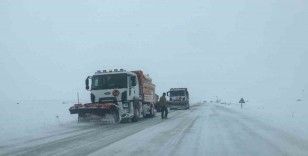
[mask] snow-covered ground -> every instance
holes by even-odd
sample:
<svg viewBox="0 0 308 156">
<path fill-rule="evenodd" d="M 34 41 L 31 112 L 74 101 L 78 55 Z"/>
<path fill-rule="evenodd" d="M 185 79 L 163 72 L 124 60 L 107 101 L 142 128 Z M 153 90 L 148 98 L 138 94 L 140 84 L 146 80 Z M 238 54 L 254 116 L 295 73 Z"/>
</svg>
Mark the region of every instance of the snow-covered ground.
<svg viewBox="0 0 308 156">
<path fill-rule="evenodd" d="M 39 100 L 33 101 L 29 100 L 27 101 L 13 102 L 1 101 L 0 104 L 1 108 L 0 119 L 0 125 L 1 129 L 0 134 L 0 143 L 14 141 L 48 134 L 49 135 L 55 131 L 63 130 L 67 129 L 68 124 L 70 126 L 76 125 L 76 116 L 70 115 L 68 109 L 72 104 L 73 102 L 68 101 L 54 100 Z"/>
<path fill-rule="evenodd" d="M 297 101 L 297 99 L 278 100 L 254 101 L 250 101 L 244 105 L 243 109 L 241 109 L 239 104 L 225 105 L 229 108 L 238 112 L 238 113 L 242 113 L 251 117 L 262 121 L 272 126 L 302 138 L 308 139 L 308 102 L 303 99 Z"/>
<path fill-rule="evenodd" d="M 229 105 L 213 103 L 196 104 L 189 110 L 172 111 L 167 120 L 161 120 L 158 114 L 155 118 L 145 119 L 135 123 L 108 125 L 104 125 L 92 123 L 77 124 L 75 115 L 70 115 L 67 109 L 71 104 L 59 102 L 46 102 L 24 103 L 16 104 L 19 112 L 27 111 L 28 115 L 16 115 L 20 118 L 13 118 L 15 115 L 6 110 L 6 118 L 1 118 L 1 125 L 8 124 L 1 133 L 0 155 L 79 155 L 90 155 L 94 156 L 99 155 L 216 155 L 221 156 L 258 155 L 262 156 L 266 155 L 277 156 L 284 155 L 305 156 L 308 152 L 308 135 L 306 130 L 308 127 L 307 119 L 308 111 L 305 101 L 293 101 L 259 102 L 250 101 L 241 110 L 238 104 L 233 104 Z M 42 116 L 39 118 L 35 117 L 38 115 Z M 12 104 L 12 109 L 16 105 Z M 14 140 L 11 138 L 19 138 Z"/>
<path fill-rule="evenodd" d="M 300 134 L 290 133 L 286 132 L 277 125 L 271 125 L 272 121 L 262 120 L 267 116 L 263 112 L 262 118 L 258 118 L 252 113 L 257 112 L 252 109 L 246 112 L 240 112 L 237 108 L 229 107 L 219 104 L 211 104 L 205 104 L 184 113 L 176 118 L 172 118 L 138 133 L 101 149 L 90 155 L 94 156 L 105 154 L 106 155 L 184 155 L 207 155 L 224 156 L 228 155 L 235 156 L 248 155 L 252 156 L 255 155 L 259 156 L 269 155 L 271 156 L 292 155 L 306 156 L 308 152 L 308 139 L 301 137 L 302 133 L 305 137 L 307 132 L 302 131 Z M 282 127 L 293 129 L 292 124 Z M 273 114 L 270 117 L 280 117 Z M 308 127 L 307 126 L 299 124 L 298 126 Z M 280 118 L 281 121 L 286 118 Z"/>
</svg>

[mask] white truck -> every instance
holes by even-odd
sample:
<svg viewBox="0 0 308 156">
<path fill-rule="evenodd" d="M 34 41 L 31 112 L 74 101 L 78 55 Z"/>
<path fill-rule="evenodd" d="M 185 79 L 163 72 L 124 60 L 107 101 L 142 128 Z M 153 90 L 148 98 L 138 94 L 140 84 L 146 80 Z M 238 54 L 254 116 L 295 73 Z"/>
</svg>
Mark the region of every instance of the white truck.
<svg viewBox="0 0 308 156">
<path fill-rule="evenodd" d="M 144 74 L 141 70 L 135 71 L 128 71 L 121 69 L 116 69 L 114 70 L 109 70 L 97 71 L 93 76 L 88 76 L 85 82 L 86 84 L 86 89 L 90 91 L 91 103 L 81 104 L 76 104 L 69 109 L 71 114 L 78 114 L 78 121 L 91 119 L 108 120 L 113 122 L 130 121 L 136 121 L 142 117 L 151 117 L 155 116 L 155 111 L 154 104 L 158 101 L 155 97 L 155 86 L 152 82 L 152 80 L 149 76 Z"/>
<path fill-rule="evenodd" d="M 187 89 L 188 88 L 171 88 L 169 92 L 167 92 L 168 97 L 169 95 L 169 100 L 168 104 L 170 109 L 189 109 L 190 105 L 189 98 L 189 93 Z"/>
</svg>

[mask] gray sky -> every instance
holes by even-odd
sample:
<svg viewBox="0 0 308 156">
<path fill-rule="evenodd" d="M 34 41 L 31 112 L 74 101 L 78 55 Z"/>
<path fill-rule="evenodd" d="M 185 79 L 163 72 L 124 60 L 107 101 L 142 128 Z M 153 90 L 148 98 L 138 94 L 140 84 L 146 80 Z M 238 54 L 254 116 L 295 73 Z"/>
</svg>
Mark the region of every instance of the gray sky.
<svg viewBox="0 0 308 156">
<path fill-rule="evenodd" d="M 158 94 L 172 87 L 189 87 L 193 101 L 197 101 L 218 96 L 228 100 L 237 100 L 242 96 L 251 100 L 271 98 L 297 98 L 304 95 L 308 86 L 308 76 L 307 72 L 308 62 L 308 5 L 306 0 L 262 0 L 248 1 L 238 0 L 234 1 L 224 0 L 189 0 L 185 1 L 177 0 L 164 1 L 160 0 L 129 0 L 125 1 L 109 0 L 63 0 L 44 1 L 0 0 L 0 101 L 10 100 L 14 101 L 34 99 L 75 99 L 76 92 L 80 92 L 82 99 L 88 99 L 89 95 L 84 88 L 84 78 L 99 69 L 123 68 L 129 70 L 141 69 L 150 74 L 157 86 Z"/>
</svg>

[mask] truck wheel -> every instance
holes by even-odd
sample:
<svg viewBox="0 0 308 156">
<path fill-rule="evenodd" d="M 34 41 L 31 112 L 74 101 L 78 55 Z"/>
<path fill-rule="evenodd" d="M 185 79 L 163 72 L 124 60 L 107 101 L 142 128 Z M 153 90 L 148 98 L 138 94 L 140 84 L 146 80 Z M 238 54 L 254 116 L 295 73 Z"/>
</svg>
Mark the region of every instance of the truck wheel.
<svg viewBox="0 0 308 156">
<path fill-rule="evenodd" d="M 140 106 L 138 102 L 139 101 L 134 101 L 133 104 L 134 102 L 133 106 L 134 104 L 134 115 L 132 119 L 133 122 L 137 122 L 140 116 L 141 116 L 140 112 L 141 108 L 140 110 Z"/>
<path fill-rule="evenodd" d="M 85 116 L 85 114 L 78 114 L 78 123 L 83 122 L 85 122 L 86 121 Z"/>
<path fill-rule="evenodd" d="M 135 115 L 132 119 L 132 122 L 137 122 L 138 121 L 138 117 L 136 116 Z"/>
<path fill-rule="evenodd" d="M 154 117 L 155 115 L 154 107 L 152 107 L 150 111 L 150 117 Z"/>
<path fill-rule="evenodd" d="M 138 111 L 135 107 L 134 109 L 134 115 L 131 120 L 133 121 L 131 122 L 137 122 L 138 120 L 138 115 L 137 117 L 138 113 Z"/>
<path fill-rule="evenodd" d="M 119 113 L 116 111 L 113 113 L 114 123 L 118 123 L 120 120 Z"/>
</svg>

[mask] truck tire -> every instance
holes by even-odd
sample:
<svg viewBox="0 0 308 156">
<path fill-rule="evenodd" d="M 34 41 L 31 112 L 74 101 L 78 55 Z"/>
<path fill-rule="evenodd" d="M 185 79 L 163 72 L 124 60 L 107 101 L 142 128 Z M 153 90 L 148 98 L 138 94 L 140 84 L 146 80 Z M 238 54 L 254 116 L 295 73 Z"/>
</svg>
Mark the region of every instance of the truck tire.
<svg viewBox="0 0 308 156">
<path fill-rule="evenodd" d="M 120 117 L 118 111 L 116 111 L 113 113 L 114 121 L 115 123 L 119 123 L 120 121 Z"/>
<path fill-rule="evenodd" d="M 150 117 L 155 117 L 155 113 L 154 108 L 153 106 L 150 111 Z"/>
<path fill-rule="evenodd" d="M 187 111 L 190 107 L 189 103 L 186 103 L 186 109 Z"/>
<path fill-rule="evenodd" d="M 137 122 L 139 118 L 140 114 L 139 115 L 140 111 L 139 104 L 137 101 L 134 101 L 133 104 L 134 111 L 134 115 L 132 119 L 132 122 Z"/>
<path fill-rule="evenodd" d="M 78 114 L 78 123 L 83 122 L 85 122 L 86 121 L 85 114 Z"/>
<path fill-rule="evenodd" d="M 133 122 L 138 122 L 138 118 L 139 119 L 137 116 L 133 116 L 132 121 Z"/>
</svg>

